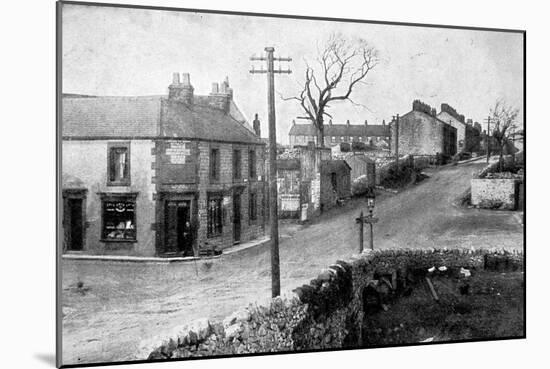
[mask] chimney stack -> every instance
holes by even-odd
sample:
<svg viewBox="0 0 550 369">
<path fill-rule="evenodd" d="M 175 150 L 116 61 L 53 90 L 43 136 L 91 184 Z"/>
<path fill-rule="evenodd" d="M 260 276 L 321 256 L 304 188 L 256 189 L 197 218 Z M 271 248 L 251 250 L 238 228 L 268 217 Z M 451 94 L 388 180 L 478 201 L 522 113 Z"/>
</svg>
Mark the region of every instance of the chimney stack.
<svg viewBox="0 0 550 369">
<path fill-rule="evenodd" d="M 233 90 L 229 86 L 229 82 L 227 76 L 224 81 L 220 84 L 216 83 L 217 82 L 212 83 L 212 90 L 210 94 L 208 100 L 210 105 L 227 113 L 229 110 L 230 102 L 232 99 L 233 94 Z"/>
<path fill-rule="evenodd" d="M 364 123 L 366 127 L 367 125 L 368 127 L 368 120 L 365 119 Z"/>
<path fill-rule="evenodd" d="M 386 124 L 385 120 L 383 120 L 382 123 L 383 126 L 387 125 Z"/>
<path fill-rule="evenodd" d="M 172 84 L 168 86 L 169 91 L 168 98 L 172 100 L 182 101 L 187 104 L 193 104 L 193 93 L 194 89 L 190 82 L 190 77 L 189 73 L 181 73 L 182 80 L 180 81 L 180 73 L 173 73 L 173 80 Z"/>
<path fill-rule="evenodd" d="M 346 122 L 347 126 L 351 125 L 350 124 L 350 122 L 348 119 Z"/>
<path fill-rule="evenodd" d="M 255 134 L 259 137 L 261 137 L 261 135 L 260 120 L 258 119 L 258 115 L 256 112 L 253 122 L 253 127 Z"/>
<path fill-rule="evenodd" d="M 333 123 L 331 118 L 329 121 L 329 126 L 332 126 Z"/>
</svg>

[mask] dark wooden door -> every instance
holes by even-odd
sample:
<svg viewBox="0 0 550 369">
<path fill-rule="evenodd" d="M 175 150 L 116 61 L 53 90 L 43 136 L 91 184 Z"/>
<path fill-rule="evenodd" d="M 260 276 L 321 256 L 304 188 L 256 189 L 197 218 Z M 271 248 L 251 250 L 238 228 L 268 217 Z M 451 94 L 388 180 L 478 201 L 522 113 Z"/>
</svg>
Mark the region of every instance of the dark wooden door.
<svg viewBox="0 0 550 369">
<path fill-rule="evenodd" d="M 193 255 L 192 238 L 190 220 L 191 222 L 190 211 L 190 201 L 167 201 L 165 211 L 165 222 L 166 228 L 165 233 L 166 235 L 164 253 L 168 255 L 172 254 L 185 255 L 189 256 Z"/>
<path fill-rule="evenodd" d="M 233 201 L 233 213 L 234 243 L 238 243 L 240 242 L 241 234 L 241 195 L 239 194 L 234 194 Z"/>
<path fill-rule="evenodd" d="M 74 251 L 78 251 L 82 250 L 83 246 L 83 213 L 82 215 L 83 207 L 82 209 L 83 199 L 68 199 L 69 215 L 68 223 L 69 229 L 68 231 L 69 235 L 68 249 Z"/>
</svg>

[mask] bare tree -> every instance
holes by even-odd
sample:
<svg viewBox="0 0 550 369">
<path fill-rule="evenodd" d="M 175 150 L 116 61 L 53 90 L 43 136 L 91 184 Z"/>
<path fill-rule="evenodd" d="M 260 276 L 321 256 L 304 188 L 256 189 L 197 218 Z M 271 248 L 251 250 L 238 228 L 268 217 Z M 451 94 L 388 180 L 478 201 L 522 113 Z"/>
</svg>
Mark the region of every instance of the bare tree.
<svg viewBox="0 0 550 369">
<path fill-rule="evenodd" d="M 516 128 L 515 121 L 519 113 L 519 109 L 508 105 L 502 100 L 497 100 L 494 106 L 490 111 L 491 121 L 494 125 L 493 126 L 492 136 L 499 150 L 499 171 L 503 171 L 503 164 L 504 148 L 509 142 L 509 138 L 512 130 Z"/>
<path fill-rule="evenodd" d="M 317 129 L 317 137 L 319 145 L 324 147 L 324 117 L 333 118 L 327 111 L 331 106 L 331 102 L 348 101 L 355 105 L 360 105 L 351 100 L 351 95 L 358 84 L 363 83 L 367 75 L 378 63 L 378 53 L 376 49 L 368 45 L 366 41 L 362 39 L 352 42 L 348 41 L 340 34 L 333 34 L 329 38 L 323 50 L 318 52 L 317 65 L 315 69 L 305 60 L 306 65 L 304 86 L 298 95 L 286 98 L 282 100 L 297 100 L 308 117 Z"/>
</svg>

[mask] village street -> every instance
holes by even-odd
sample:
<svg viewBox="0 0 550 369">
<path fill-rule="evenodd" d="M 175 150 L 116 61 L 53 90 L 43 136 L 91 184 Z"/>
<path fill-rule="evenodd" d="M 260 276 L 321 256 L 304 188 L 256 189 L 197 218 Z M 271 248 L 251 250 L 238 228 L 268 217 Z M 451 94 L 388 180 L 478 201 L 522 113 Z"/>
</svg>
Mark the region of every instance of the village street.
<svg viewBox="0 0 550 369">
<path fill-rule="evenodd" d="M 170 331 L 172 327 L 203 317 L 220 320 L 232 312 L 249 304 L 265 302 L 270 296 L 270 261 L 269 244 L 215 259 L 192 262 L 164 264 L 63 260 L 63 327 L 64 363 L 86 363 L 119 360 L 132 360 L 141 340 Z M 485 166 L 485 161 L 481 159 L 475 162 L 424 170 L 429 178 L 397 194 L 379 193 L 376 200 L 375 215 L 381 219 L 375 226 L 375 248 L 422 247 L 492 247 L 523 248 L 523 231 L 515 212 L 459 208 L 452 204 L 468 187 L 472 174 Z M 288 224 L 282 225 L 280 247 L 282 292 L 286 293 L 315 277 L 321 270 L 339 259 L 345 259 L 358 251 L 358 227 L 355 220 L 361 210 L 365 210 L 365 200 L 358 199 L 322 215 L 311 224 L 303 226 Z M 81 289 L 74 288 L 78 282 L 84 283 Z"/>
</svg>

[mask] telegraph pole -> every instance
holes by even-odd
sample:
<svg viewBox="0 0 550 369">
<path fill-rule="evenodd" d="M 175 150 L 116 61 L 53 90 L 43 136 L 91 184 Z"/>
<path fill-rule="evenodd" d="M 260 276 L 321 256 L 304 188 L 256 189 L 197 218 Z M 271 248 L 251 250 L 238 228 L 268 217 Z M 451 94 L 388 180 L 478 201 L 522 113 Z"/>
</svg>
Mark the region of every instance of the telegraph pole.
<svg viewBox="0 0 550 369">
<path fill-rule="evenodd" d="M 487 151 L 487 155 L 486 162 L 489 163 L 490 153 L 490 139 L 489 141 L 490 135 L 490 126 L 491 118 L 489 115 L 486 119 L 487 127 L 486 141 Z"/>
<path fill-rule="evenodd" d="M 279 253 L 278 214 L 278 208 L 277 203 L 278 199 L 277 188 L 277 169 L 276 158 L 277 154 L 276 139 L 276 125 L 275 112 L 274 89 L 274 74 L 291 73 L 291 69 L 283 70 L 274 70 L 274 61 L 284 61 L 291 62 L 292 58 L 274 58 L 274 47 L 265 47 L 266 56 L 256 57 L 254 56 L 249 59 L 252 61 L 266 61 L 266 69 L 255 70 L 253 66 L 249 73 L 256 74 L 267 74 L 267 85 L 268 89 L 267 93 L 269 134 L 269 203 L 270 225 L 271 251 L 272 296 L 276 297 L 280 295 L 280 276 Z"/>
</svg>

